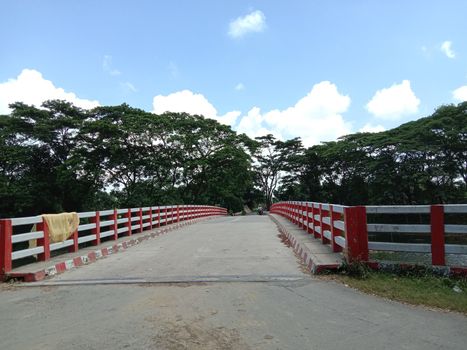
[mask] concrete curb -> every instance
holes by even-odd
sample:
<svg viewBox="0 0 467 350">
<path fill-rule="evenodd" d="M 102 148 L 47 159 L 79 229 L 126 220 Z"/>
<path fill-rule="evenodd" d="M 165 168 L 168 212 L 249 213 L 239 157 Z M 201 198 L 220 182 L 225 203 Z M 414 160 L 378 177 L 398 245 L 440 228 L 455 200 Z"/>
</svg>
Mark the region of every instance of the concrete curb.
<svg viewBox="0 0 467 350">
<path fill-rule="evenodd" d="M 319 263 L 318 258 L 290 232 L 286 228 L 279 220 L 272 215 L 268 215 L 278 228 L 279 232 L 285 235 L 290 242 L 292 247 L 294 251 L 300 258 L 305 265 L 307 269 L 313 274 L 319 274 L 328 271 L 336 270 L 342 265 L 337 263 L 335 264 L 325 264 Z"/>
<path fill-rule="evenodd" d="M 20 279 L 25 282 L 36 282 L 44 279 L 84 265 L 87 265 L 105 257 L 120 252 L 122 252 L 131 247 L 137 245 L 146 240 L 158 237 L 159 236 L 182 227 L 211 219 L 214 217 L 207 217 L 203 218 L 184 221 L 180 223 L 170 225 L 140 234 L 136 233 L 124 241 L 116 244 L 114 244 L 92 251 L 85 255 L 75 257 L 72 259 L 65 260 L 45 268 L 32 272 L 11 272 L 6 274 L 7 279 L 12 278 Z"/>
</svg>

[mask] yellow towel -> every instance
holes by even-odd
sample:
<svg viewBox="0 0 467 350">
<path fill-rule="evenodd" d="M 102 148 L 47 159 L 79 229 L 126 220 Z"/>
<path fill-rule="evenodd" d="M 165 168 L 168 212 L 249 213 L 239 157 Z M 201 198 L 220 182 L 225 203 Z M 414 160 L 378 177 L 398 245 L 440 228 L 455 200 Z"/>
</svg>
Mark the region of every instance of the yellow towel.
<svg viewBox="0 0 467 350">
<path fill-rule="evenodd" d="M 43 220 L 47 223 L 49 234 L 49 239 L 50 243 L 55 243 L 62 242 L 66 240 L 78 229 L 80 219 L 75 211 L 70 213 L 52 214 L 43 214 L 42 216 Z M 29 248 L 33 248 L 37 246 L 37 239 L 29 240 Z M 36 224 L 32 228 L 31 232 L 37 231 Z"/>
<path fill-rule="evenodd" d="M 43 214 L 42 216 L 48 227 L 50 243 L 55 243 L 62 242 L 66 240 L 78 229 L 79 223 L 79 218 L 77 212 L 70 212 L 72 213 L 50 214 Z"/>
</svg>

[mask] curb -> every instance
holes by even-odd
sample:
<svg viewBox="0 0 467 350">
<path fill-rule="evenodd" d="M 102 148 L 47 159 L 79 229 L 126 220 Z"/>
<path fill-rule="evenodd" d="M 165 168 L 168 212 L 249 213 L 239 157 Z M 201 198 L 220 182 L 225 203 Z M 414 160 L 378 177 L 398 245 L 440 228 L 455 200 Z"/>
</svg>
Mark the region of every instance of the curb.
<svg viewBox="0 0 467 350">
<path fill-rule="evenodd" d="M 290 242 L 292 248 L 296 255 L 298 255 L 300 259 L 311 273 L 316 275 L 322 273 L 326 271 L 333 271 L 338 269 L 342 265 L 338 264 L 321 264 L 317 263 L 316 258 L 311 252 L 296 239 L 294 235 L 289 232 L 274 216 L 268 215 L 278 228 L 279 232 L 285 235 Z"/>
<path fill-rule="evenodd" d="M 92 251 L 87 254 L 56 263 L 50 266 L 34 272 L 20 273 L 22 272 L 11 272 L 6 274 L 6 279 L 16 278 L 20 279 L 24 282 L 34 282 L 39 281 L 78 267 L 90 264 L 109 255 L 124 251 L 133 246 L 137 245 L 146 240 L 155 238 L 176 229 L 203 221 L 211 219 L 214 217 L 205 217 L 207 218 L 195 219 L 185 221 L 165 227 L 156 229 L 140 236 L 135 237 L 119 243 L 108 246 Z"/>
</svg>

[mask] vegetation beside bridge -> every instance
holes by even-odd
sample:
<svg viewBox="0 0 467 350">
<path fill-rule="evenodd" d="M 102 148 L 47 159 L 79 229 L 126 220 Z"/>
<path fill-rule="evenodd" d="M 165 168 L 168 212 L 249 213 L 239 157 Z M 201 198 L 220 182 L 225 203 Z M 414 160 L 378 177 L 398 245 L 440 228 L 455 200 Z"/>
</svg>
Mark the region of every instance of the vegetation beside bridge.
<svg viewBox="0 0 467 350">
<path fill-rule="evenodd" d="M 253 139 L 213 120 L 182 113 L 168 113 L 156 115 L 126 105 L 101 107 L 88 111 L 63 101 L 47 101 L 39 108 L 19 103 L 13 104 L 11 114 L 0 116 L 0 217 L 33 215 L 48 212 L 96 210 L 113 207 L 126 207 L 173 203 L 217 204 L 237 212 L 246 204 L 252 207 L 264 203 L 269 207 L 273 200 L 309 200 L 347 204 L 398 204 L 465 203 L 467 199 L 467 103 L 441 106 L 430 116 L 384 132 L 351 134 L 337 140 L 305 148 L 299 138 L 281 141 L 270 135 Z"/>
</svg>

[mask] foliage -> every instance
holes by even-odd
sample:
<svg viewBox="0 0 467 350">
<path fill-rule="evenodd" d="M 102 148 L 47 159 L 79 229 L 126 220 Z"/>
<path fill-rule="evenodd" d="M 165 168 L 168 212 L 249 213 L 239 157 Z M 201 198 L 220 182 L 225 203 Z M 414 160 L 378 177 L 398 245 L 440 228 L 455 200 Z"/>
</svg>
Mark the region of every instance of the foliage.
<svg viewBox="0 0 467 350">
<path fill-rule="evenodd" d="M 112 207 L 144 206 L 173 203 L 217 204 L 239 212 L 243 207 L 243 197 L 252 185 L 252 174 L 250 170 L 250 155 L 255 143 L 244 135 L 238 135 L 228 127 L 200 116 L 183 113 L 170 113 L 156 115 L 125 105 L 96 108 L 90 111 L 84 111 L 64 101 L 48 101 L 39 108 L 18 103 L 11 106 L 13 110 L 10 116 L 0 116 L 0 212 L 2 216 L 30 215 L 71 210 L 94 210 Z"/>
<path fill-rule="evenodd" d="M 290 174 L 291 181 L 282 183 L 277 192 L 277 197 L 282 200 L 292 199 L 297 200 L 303 199 L 332 202 L 350 205 L 365 204 L 400 204 L 461 203 L 467 201 L 467 101 L 456 106 L 452 105 L 439 107 L 432 116 L 404 124 L 394 129 L 378 133 L 358 133 L 345 136 L 334 142 L 329 142 L 311 147 L 304 154 L 299 170 Z"/>
<path fill-rule="evenodd" d="M 215 121 L 202 116 L 179 113 L 152 114 L 126 105 L 98 107 L 88 112 L 64 101 L 47 101 L 39 108 L 19 103 L 11 104 L 11 115 L 0 115 L 0 213 L 2 217 L 32 215 L 49 212 L 94 210 L 114 207 L 145 206 L 174 203 L 218 204 L 238 213 L 246 205 L 252 208 L 265 204 L 268 209 L 274 200 L 307 200 L 331 202 L 349 205 L 364 204 L 405 204 L 458 203 L 467 201 L 467 102 L 439 107 L 431 116 L 379 133 L 357 133 L 305 149 L 299 138 L 281 142 L 269 134 L 252 140 Z"/>
</svg>

